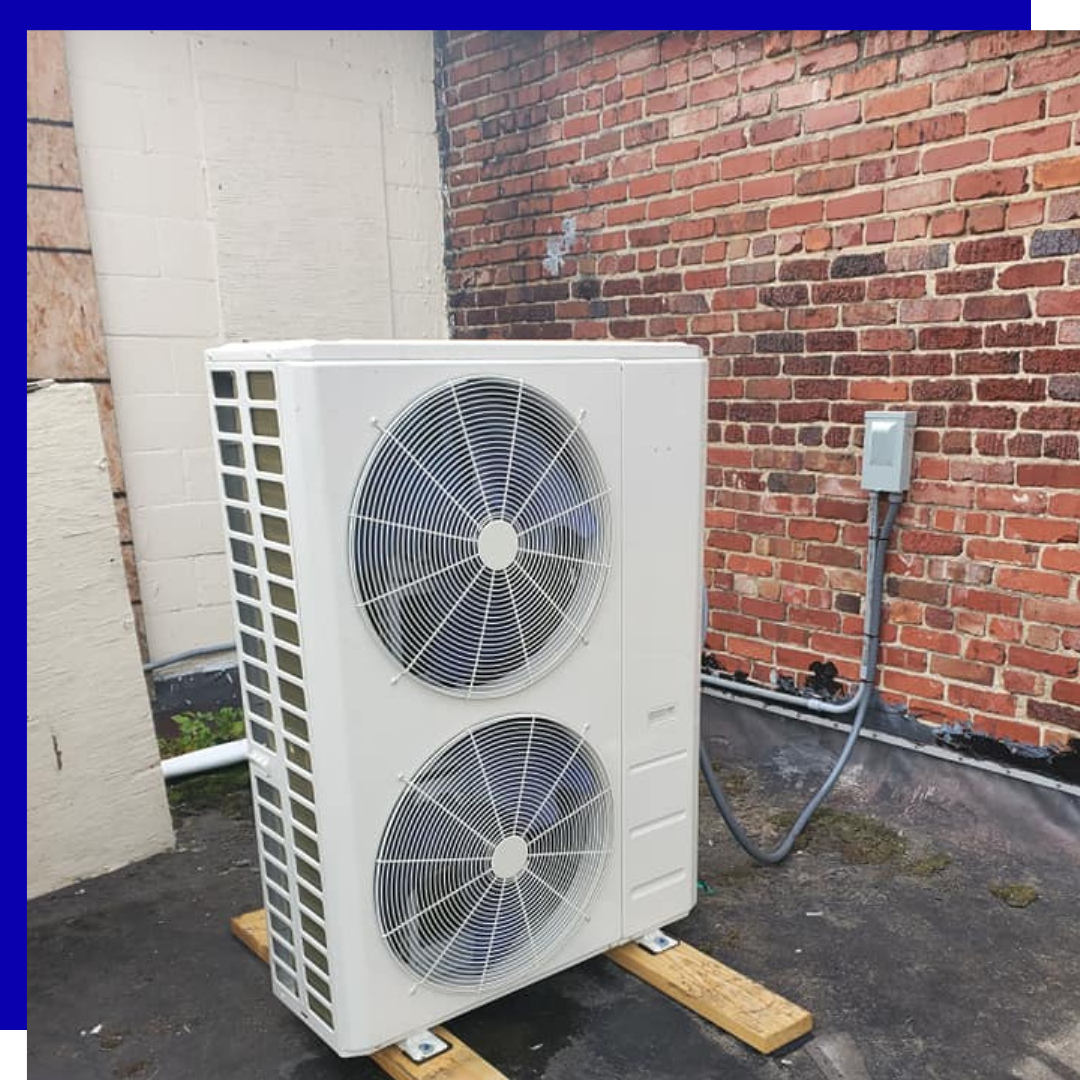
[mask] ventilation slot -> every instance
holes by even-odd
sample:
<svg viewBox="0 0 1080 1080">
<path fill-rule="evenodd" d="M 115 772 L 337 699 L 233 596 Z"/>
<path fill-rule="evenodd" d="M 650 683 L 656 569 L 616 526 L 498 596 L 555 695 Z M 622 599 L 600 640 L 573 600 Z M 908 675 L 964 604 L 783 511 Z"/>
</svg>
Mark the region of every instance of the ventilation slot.
<svg viewBox="0 0 1080 1080">
<path fill-rule="evenodd" d="M 223 500 L 238 623 L 241 673 L 249 738 L 274 756 L 287 785 L 287 794 L 262 777 L 252 777 L 267 912 L 273 975 L 277 985 L 329 1028 L 333 1026 L 331 982 L 327 948 L 315 790 L 297 596 L 288 522 L 288 494 L 285 482 L 274 373 L 267 371 L 214 370 L 211 377 Z"/>
</svg>

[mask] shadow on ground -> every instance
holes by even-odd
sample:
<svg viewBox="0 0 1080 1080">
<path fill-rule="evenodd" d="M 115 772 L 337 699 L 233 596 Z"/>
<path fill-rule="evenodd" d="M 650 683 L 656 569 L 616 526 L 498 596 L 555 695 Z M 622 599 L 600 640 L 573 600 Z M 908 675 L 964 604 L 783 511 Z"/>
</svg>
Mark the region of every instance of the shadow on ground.
<svg viewBox="0 0 1080 1080">
<path fill-rule="evenodd" d="M 737 850 L 702 790 L 700 873 L 704 883 L 698 907 L 673 932 L 814 1012 L 815 1038 L 786 1054 L 763 1058 L 690 1014 L 601 957 L 456 1020 L 451 1027 L 513 1080 L 809 1078 L 813 1080 L 1080 1080 L 1080 801 L 1002 778 L 979 777 L 981 788 L 970 791 L 965 769 L 875 745 L 859 747 L 849 772 L 798 852 L 782 868 L 759 868 Z M 265 967 L 228 935 L 229 917 L 261 905 L 249 800 L 222 778 L 174 794 L 178 850 L 28 904 L 29 1076 L 35 1080 L 218 1080 L 324 1080 L 383 1076 L 368 1060 L 339 1060 L 272 998 Z M 822 773 L 836 736 L 799 724 L 724 714 L 707 707 L 709 744 L 739 807 L 761 837 L 776 834 Z"/>
</svg>

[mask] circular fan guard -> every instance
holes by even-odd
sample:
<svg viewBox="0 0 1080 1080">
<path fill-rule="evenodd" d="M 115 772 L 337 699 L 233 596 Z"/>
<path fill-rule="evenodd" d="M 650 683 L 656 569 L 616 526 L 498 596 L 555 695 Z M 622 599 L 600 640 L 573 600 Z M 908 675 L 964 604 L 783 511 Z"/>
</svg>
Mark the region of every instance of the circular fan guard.
<svg viewBox="0 0 1080 1080">
<path fill-rule="evenodd" d="M 489 721 L 464 732 L 435 754 L 404 786 L 382 837 L 376 861 L 375 904 L 381 932 L 389 948 L 419 984 L 478 993 L 511 980 L 538 964 L 568 935 L 586 911 L 606 865 L 611 843 L 613 810 L 609 784 L 603 765 L 583 737 L 550 720 L 534 716 Z"/>
<path fill-rule="evenodd" d="M 581 429 L 582 415 L 575 419 L 549 397 L 521 381 L 495 377 L 471 377 L 442 384 L 409 405 L 382 432 L 357 487 L 350 528 L 357 599 L 377 635 L 401 667 L 395 679 L 407 673 L 436 688 L 468 697 L 495 696 L 521 689 L 545 673 L 580 640 L 602 592 L 609 564 L 610 511 L 608 490 L 598 462 Z"/>
</svg>

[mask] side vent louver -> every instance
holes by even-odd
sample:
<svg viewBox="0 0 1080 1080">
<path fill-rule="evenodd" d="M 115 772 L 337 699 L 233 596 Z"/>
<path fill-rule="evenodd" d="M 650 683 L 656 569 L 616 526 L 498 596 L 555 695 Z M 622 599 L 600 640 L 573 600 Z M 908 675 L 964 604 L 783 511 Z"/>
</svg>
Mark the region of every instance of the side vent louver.
<svg viewBox="0 0 1080 1080">
<path fill-rule="evenodd" d="M 254 774 L 252 786 L 275 983 L 332 1030 L 333 1019 L 314 784 L 300 631 L 274 374 L 270 371 L 217 369 L 210 373 L 232 587 L 239 626 L 239 665 L 249 739 L 273 758 L 272 776 L 285 778 L 283 787 Z"/>
</svg>

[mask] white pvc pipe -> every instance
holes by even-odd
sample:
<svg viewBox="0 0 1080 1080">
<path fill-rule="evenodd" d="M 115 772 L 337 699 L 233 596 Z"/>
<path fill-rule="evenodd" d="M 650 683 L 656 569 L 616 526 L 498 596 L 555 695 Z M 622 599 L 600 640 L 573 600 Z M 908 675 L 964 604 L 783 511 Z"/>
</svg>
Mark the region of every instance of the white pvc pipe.
<svg viewBox="0 0 1080 1080">
<path fill-rule="evenodd" d="M 161 767 L 165 779 L 169 780 L 239 764 L 248 761 L 248 742 L 246 738 L 194 751 L 174 757 L 161 760 Z"/>
</svg>

